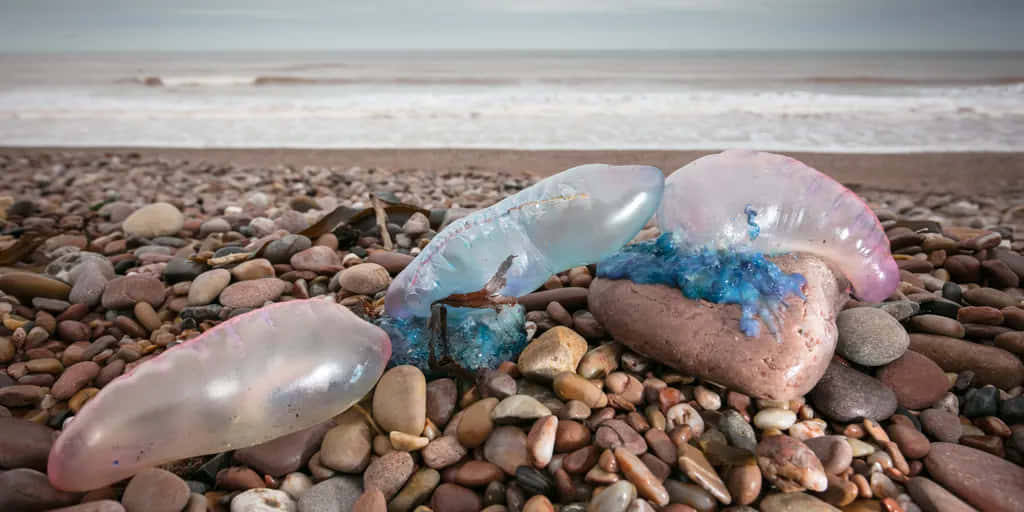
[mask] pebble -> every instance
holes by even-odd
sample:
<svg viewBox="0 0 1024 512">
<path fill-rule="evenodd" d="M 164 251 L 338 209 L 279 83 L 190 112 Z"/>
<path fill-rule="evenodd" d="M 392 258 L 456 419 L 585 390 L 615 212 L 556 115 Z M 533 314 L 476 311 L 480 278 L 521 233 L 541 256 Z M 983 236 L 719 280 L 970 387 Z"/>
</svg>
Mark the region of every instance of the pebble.
<svg viewBox="0 0 1024 512">
<path fill-rule="evenodd" d="M 373 415 L 378 425 L 386 432 L 397 430 L 418 437 L 423 431 L 426 418 L 426 399 L 427 387 L 424 374 L 416 367 L 409 365 L 401 365 L 387 370 L 378 381 L 373 400 Z"/>
<path fill-rule="evenodd" d="M 359 412 L 349 411 L 341 415 L 336 426 L 327 431 L 320 446 L 320 463 L 324 466 L 343 473 L 358 473 L 364 470 L 369 463 L 371 448 L 372 436 L 370 427 Z"/>
<path fill-rule="evenodd" d="M 837 353 L 854 362 L 868 366 L 879 366 L 889 363 L 902 355 L 909 345 L 908 335 L 901 325 L 890 315 L 878 309 L 869 307 L 856 307 L 841 311 L 837 317 L 836 324 L 839 333 L 836 349 Z"/>
<path fill-rule="evenodd" d="M 762 476 L 759 467 L 754 463 L 746 463 L 733 466 L 728 470 L 726 477 L 726 486 L 736 505 L 749 505 L 755 501 L 760 495 L 762 488 Z"/>
<path fill-rule="evenodd" d="M 370 250 L 365 262 L 370 263 L 374 263 L 383 266 L 389 273 L 394 275 L 399 273 L 412 262 L 414 256 L 396 252 L 380 250 Z"/>
<path fill-rule="evenodd" d="M 669 504 L 669 497 L 667 492 L 660 481 L 638 457 L 622 447 L 614 449 L 614 454 L 618 467 L 626 477 L 636 488 L 640 496 L 659 506 L 663 506 Z M 728 495 L 723 483 L 722 490 Z"/>
<path fill-rule="evenodd" d="M 913 350 L 907 350 L 901 357 L 880 369 L 876 375 L 880 382 L 893 391 L 900 406 L 910 409 L 924 409 L 939 400 L 949 388 L 950 384 L 943 371 L 936 363 L 927 357 Z"/>
<path fill-rule="evenodd" d="M 509 475 L 514 475 L 518 467 L 530 464 L 527 452 L 527 436 L 521 429 L 511 426 L 502 426 L 493 430 L 491 434 L 486 441 L 483 448 L 483 454 L 485 459 L 497 465 Z"/>
<path fill-rule="evenodd" d="M 887 428 L 887 432 L 891 440 L 896 443 L 899 448 L 901 453 L 907 458 L 912 459 L 920 459 L 927 455 L 930 449 L 930 443 L 926 436 L 912 426 L 897 424 L 892 424 Z"/>
<path fill-rule="evenodd" d="M 76 393 L 90 383 L 99 373 L 101 368 L 98 364 L 92 361 L 84 361 L 74 364 L 67 368 L 56 381 L 51 389 L 51 393 L 56 400 L 65 400 L 69 399 Z"/>
<path fill-rule="evenodd" d="M 76 505 L 54 509 L 49 512 L 124 512 L 125 508 L 119 502 L 108 499 L 101 500 L 91 501 Z M 205 498 L 203 499 L 204 505 L 203 509 L 205 512 Z M 191 509 L 185 509 L 189 512 L 192 512 Z"/>
<path fill-rule="evenodd" d="M 760 410 L 754 417 L 753 420 L 754 425 L 763 430 L 772 429 L 785 430 L 791 427 L 796 421 L 796 413 L 790 410 L 775 408 L 768 408 Z"/>
<path fill-rule="evenodd" d="M 217 472 L 215 480 L 217 487 L 228 490 L 243 490 L 255 488 L 265 487 L 265 483 L 258 473 L 250 468 L 242 466 L 235 466 L 226 468 Z"/>
<path fill-rule="evenodd" d="M 486 398 L 476 402 L 466 409 L 458 425 L 457 436 L 460 443 L 467 448 L 475 448 L 483 444 L 494 429 L 494 422 L 492 416 L 492 412 L 499 402 L 497 398 Z"/>
<path fill-rule="evenodd" d="M 346 291 L 357 294 L 369 295 L 373 295 L 386 289 L 390 283 L 391 279 L 387 269 L 381 265 L 374 263 L 360 263 L 343 270 L 339 273 L 339 284 Z"/>
<path fill-rule="evenodd" d="M 827 435 L 806 440 L 804 444 L 813 451 L 821 463 L 824 470 L 827 474 L 836 475 L 841 473 L 850 467 L 854 454 L 853 448 L 845 436 L 835 435 Z"/>
<path fill-rule="evenodd" d="M 442 436 L 431 441 L 427 445 L 421 452 L 424 464 L 433 469 L 441 469 L 453 465 L 460 460 L 467 454 L 467 450 L 461 445 L 456 437 L 452 436 Z"/>
<path fill-rule="evenodd" d="M 286 475 L 281 481 L 279 489 L 287 493 L 291 498 L 296 499 L 313 486 L 313 482 L 306 474 L 298 472 L 293 472 Z"/>
<path fill-rule="evenodd" d="M 513 395 L 500 401 L 497 406 L 493 409 L 492 414 L 493 420 L 499 424 L 516 423 L 532 420 L 552 414 L 550 410 L 533 397 L 526 395 Z"/>
<path fill-rule="evenodd" d="M 929 314 L 921 314 L 913 317 L 907 322 L 907 326 L 914 331 L 958 338 L 963 338 L 966 332 L 964 326 L 958 321 L 954 319 L 939 315 Z M 958 316 L 960 316 L 963 308 L 958 311 Z"/>
<path fill-rule="evenodd" d="M 730 409 L 724 412 L 719 421 L 718 428 L 724 434 L 730 445 L 753 453 L 756 448 L 757 441 L 754 430 L 741 414 L 735 410 Z"/>
<path fill-rule="evenodd" d="M 170 260 L 166 265 L 163 272 L 164 280 L 169 284 L 193 280 L 209 268 L 205 265 L 187 258 L 175 257 Z"/>
<path fill-rule="evenodd" d="M 496 464 L 487 461 L 475 460 L 469 460 L 456 468 L 453 479 L 455 483 L 468 487 L 484 487 L 492 482 L 504 480 L 504 473 L 501 467 Z"/>
<path fill-rule="evenodd" d="M 919 417 L 924 431 L 937 440 L 945 442 L 957 442 L 962 434 L 962 425 L 956 415 L 941 409 L 929 409 L 922 411 Z"/>
<path fill-rule="evenodd" d="M 456 384 L 454 380 L 449 378 L 434 379 L 426 384 L 426 415 L 436 426 L 443 427 L 448 424 L 456 405 L 458 392 Z"/>
<path fill-rule="evenodd" d="M 528 344 L 519 356 L 517 363 L 519 370 L 525 377 L 545 381 L 550 381 L 560 374 L 566 372 L 575 372 L 583 356 L 587 351 L 588 345 L 585 339 L 570 328 L 563 326 L 557 326 L 546 331 Z"/>
<path fill-rule="evenodd" d="M 831 505 L 814 497 L 801 492 L 792 492 L 790 493 L 777 493 L 766 496 L 761 502 L 759 507 L 762 512 L 839 512 L 839 510 Z"/>
<path fill-rule="evenodd" d="M 43 387 L 34 385 L 17 384 L 0 388 L 0 405 L 7 407 L 19 407 L 32 406 L 39 402 L 47 393 L 47 389 Z"/>
<path fill-rule="evenodd" d="M 412 475 L 415 469 L 415 463 L 412 457 L 408 452 L 395 451 L 386 454 L 372 461 L 363 474 L 363 484 L 365 489 L 375 488 L 380 490 L 389 501 L 401 488 Z"/>
<path fill-rule="evenodd" d="M 95 307 L 99 302 L 109 279 L 102 273 L 100 265 L 92 261 L 87 261 L 79 266 L 84 268 L 75 281 L 68 294 L 68 301 L 74 304 L 83 304 L 90 307 Z"/>
<path fill-rule="evenodd" d="M 587 512 L 626 512 L 629 506 L 637 496 L 637 491 L 635 486 L 628 481 L 621 480 L 608 486 L 594 497 L 587 506 Z"/>
<path fill-rule="evenodd" d="M 290 259 L 294 254 L 312 247 L 312 242 L 309 238 L 302 235 L 289 234 L 267 244 L 264 249 L 263 256 L 269 261 L 274 264 L 288 263 Z"/>
<path fill-rule="evenodd" d="M 481 499 L 476 493 L 469 489 L 452 483 L 443 483 L 435 489 L 430 502 L 431 509 L 435 512 L 479 512 L 483 506 Z"/>
<path fill-rule="evenodd" d="M 694 481 L 723 504 L 730 504 L 733 498 L 724 482 L 711 465 L 703 453 L 697 448 L 689 444 L 682 444 L 678 450 L 678 465 L 690 480 Z"/>
<path fill-rule="evenodd" d="M 833 362 L 815 388 L 809 393 L 809 398 L 815 409 L 829 419 L 841 422 L 848 422 L 864 418 L 881 421 L 890 417 L 895 411 L 898 405 L 896 395 L 878 380 L 861 372 L 838 363 Z"/>
<path fill-rule="evenodd" d="M 966 301 L 972 305 L 979 306 L 988 306 L 996 308 L 1002 308 L 1016 306 L 1020 305 L 1020 300 L 1003 291 L 994 288 L 982 287 L 980 288 L 975 288 L 964 291 L 963 296 Z"/>
<path fill-rule="evenodd" d="M 527 449 L 530 463 L 535 467 L 543 469 L 551 462 L 553 456 L 558 424 L 558 418 L 552 415 L 540 418 L 535 421 L 527 436 Z"/>
<path fill-rule="evenodd" d="M 264 278 L 237 282 L 225 287 L 220 294 L 220 303 L 225 306 L 235 308 L 256 308 L 261 307 L 267 302 L 277 300 L 284 292 L 288 283 L 276 278 Z"/>
<path fill-rule="evenodd" d="M 686 505 L 701 512 L 714 512 L 717 508 L 717 502 L 710 494 L 698 485 L 690 483 L 682 483 L 676 480 L 668 479 L 663 483 L 670 496 L 670 503 Z"/>
<path fill-rule="evenodd" d="M 592 408 L 600 408 L 607 405 L 607 396 L 596 386 L 586 379 L 573 372 L 566 371 L 559 374 L 554 378 L 553 388 L 557 396 L 564 400 L 578 400 Z"/>
<path fill-rule="evenodd" d="M 363 492 L 359 477 L 353 476 L 340 476 L 327 479 L 313 486 L 301 494 L 297 500 L 298 512 L 351 512 L 356 502 Z"/>
<path fill-rule="evenodd" d="M 135 475 L 129 482 L 120 501 L 128 512 L 180 512 L 189 500 L 190 491 L 186 483 L 176 475 L 168 471 L 157 468 L 146 468 Z"/>
<path fill-rule="evenodd" d="M 441 476 L 439 472 L 433 469 L 426 468 L 416 471 L 406 484 L 392 500 L 388 506 L 388 510 L 392 512 L 406 512 L 411 511 L 419 505 L 427 501 L 435 489 L 441 481 Z"/>
<path fill-rule="evenodd" d="M 107 309 L 116 310 L 130 309 L 138 302 L 146 302 L 155 307 L 162 305 L 165 298 L 165 286 L 159 279 L 139 274 L 134 274 L 113 279 L 107 283 L 101 298 L 102 306 Z"/>
<path fill-rule="evenodd" d="M 340 257 L 337 252 L 327 247 L 321 246 L 314 246 L 298 252 L 292 255 L 289 261 L 291 265 L 294 269 L 299 271 L 306 270 L 319 273 L 327 273 L 340 271 L 342 267 L 342 262 Z"/>
<path fill-rule="evenodd" d="M 951 490 L 967 502 L 981 510 L 1024 510 L 1024 468 L 1006 460 L 976 449 L 950 443 L 938 442 L 932 444 L 931 450 L 925 460 L 925 466 L 932 478 L 942 485 Z"/>
<path fill-rule="evenodd" d="M 756 450 L 758 463 L 764 478 L 784 492 L 791 492 L 806 489 L 818 491 L 825 491 L 828 485 L 827 477 L 821 463 L 813 451 L 803 443 L 785 435 L 776 435 L 763 438 L 759 443 Z"/>
<path fill-rule="evenodd" d="M 231 512 L 295 512 L 297 509 L 297 505 L 289 495 L 283 491 L 264 488 L 255 488 L 244 491 L 232 498 L 230 508 Z"/>
<path fill-rule="evenodd" d="M 973 388 L 968 390 L 962 402 L 961 413 L 968 418 L 987 416 L 994 416 L 998 414 L 999 396 L 999 390 L 990 385 L 979 388 Z"/>
<path fill-rule="evenodd" d="M 47 459 L 57 433 L 48 427 L 25 419 L 0 416 L 0 467 L 5 469 L 28 468 L 45 471 L 47 464 Z"/>
<path fill-rule="evenodd" d="M 591 433 L 589 429 L 579 422 L 571 420 L 560 420 L 557 426 L 555 444 L 555 452 L 560 453 L 573 452 L 582 448 L 590 443 L 591 439 Z"/>
<path fill-rule="evenodd" d="M 64 300 L 68 298 L 71 287 L 63 282 L 40 274 L 18 271 L 6 271 L 0 274 L 0 291 L 13 295 L 26 302 L 30 302 L 34 297 L 40 297 Z"/>
<path fill-rule="evenodd" d="M 991 384 L 1003 389 L 1010 389 L 1024 383 L 1024 363 L 1014 355 L 1004 350 L 954 338 L 925 334 L 911 334 L 910 339 L 910 349 L 920 353 L 932 360 L 945 371 L 956 372 L 971 370 L 975 372 L 976 382 L 982 385 Z"/>
<path fill-rule="evenodd" d="M 148 238 L 163 236 L 171 236 L 177 234 L 182 228 L 184 224 L 184 216 L 178 208 L 168 203 L 160 202 L 151 204 L 138 209 L 124 219 L 121 226 L 126 235 Z"/>
<path fill-rule="evenodd" d="M 387 512 L 387 501 L 382 492 L 374 487 L 365 491 L 355 503 L 352 512 Z"/>
<path fill-rule="evenodd" d="M 0 472 L 0 510 L 7 511 L 35 511 L 52 509 L 71 505 L 78 502 L 79 494 L 61 491 L 51 486 L 45 473 L 30 468 L 19 468 Z M 158 512 L 169 509 L 157 506 L 152 508 L 144 508 L 128 509 L 139 511 L 151 510 Z"/>
<path fill-rule="evenodd" d="M 947 490 L 930 479 L 918 476 L 910 479 L 906 485 L 907 490 L 915 502 L 926 512 L 977 512 L 975 509 Z"/>
</svg>

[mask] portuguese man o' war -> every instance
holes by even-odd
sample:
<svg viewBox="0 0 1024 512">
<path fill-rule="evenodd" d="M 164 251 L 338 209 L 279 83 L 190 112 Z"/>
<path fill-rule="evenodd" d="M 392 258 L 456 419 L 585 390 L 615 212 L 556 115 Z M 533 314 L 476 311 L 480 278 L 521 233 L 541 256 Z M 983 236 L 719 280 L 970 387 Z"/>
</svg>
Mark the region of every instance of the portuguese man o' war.
<svg viewBox="0 0 1024 512">
<path fill-rule="evenodd" d="M 804 252 L 819 256 L 844 272 L 860 299 L 881 301 L 893 293 L 899 281 L 899 272 L 889 250 L 888 239 L 873 212 L 856 195 L 832 179 L 794 159 L 774 154 L 734 150 L 697 159 L 669 176 L 657 219 L 663 234 L 658 240 L 634 244 L 600 262 L 597 276 L 615 279 L 627 278 L 641 284 L 666 284 L 680 288 L 686 297 L 742 306 L 741 330 L 750 337 L 759 333 L 758 317 L 776 334 L 787 296 L 802 296 L 803 276 L 781 272 L 765 255 Z"/>
<path fill-rule="evenodd" d="M 66 491 L 85 491 L 98 488 L 130 476 L 144 468 L 192 456 L 216 453 L 257 444 L 324 422 L 356 403 L 373 388 L 391 356 L 391 347 L 387 334 L 333 301 L 310 299 L 277 303 L 227 320 L 193 339 L 176 346 L 110 383 L 75 416 L 59 437 L 49 455 L 48 474 L 52 485 Z"/>
<path fill-rule="evenodd" d="M 705 248 L 747 250 L 768 254 L 803 252 L 818 256 L 840 269 L 852 285 L 856 296 L 865 301 L 876 302 L 884 300 L 894 292 L 899 282 L 899 270 L 890 252 L 888 240 L 880 223 L 870 208 L 857 195 L 828 176 L 792 158 L 780 155 L 746 150 L 733 150 L 703 157 L 679 169 L 667 178 L 664 198 L 658 212 L 657 220 L 662 232 L 681 232 L 689 245 Z M 757 234 L 753 237 L 749 220 L 756 222 Z M 751 219 L 747 211 L 756 213 Z"/>
<path fill-rule="evenodd" d="M 386 313 L 394 318 L 428 317 L 432 303 L 454 294 L 471 293 L 482 289 L 508 256 L 515 256 L 506 274 L 506 284 L 497 292 L 504 296 L 515 297 L 534 291 L 553 274 L 574 266 L 591 263 L 616 250 L 633 238 L 653 215 L 662 197 L 665 176 L 659 168 L 647 166 L 613 166 L 602 164 L 589 164 L 575 167 L 545 179 L 493 205 L 454 222 L 432 239 L 417 258 L 399 274 L 387 291 Z"/>
</svg>

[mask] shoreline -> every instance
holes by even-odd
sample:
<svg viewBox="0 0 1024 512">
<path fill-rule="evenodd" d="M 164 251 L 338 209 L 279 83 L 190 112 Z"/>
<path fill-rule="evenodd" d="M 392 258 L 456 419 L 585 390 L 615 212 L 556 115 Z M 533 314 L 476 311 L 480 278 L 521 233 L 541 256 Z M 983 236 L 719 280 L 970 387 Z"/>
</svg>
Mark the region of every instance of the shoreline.
<svg viewBox="0 0 1024 512">
<path fill-rule="evenodd" d="M 149 157 L 236 165 L 250 167 L 299 166 L 312 165 L 336 168 L 353 167 L 424 170 L 437 172 L 466 170 L 547 176 L 582 163 L 637 164 L 654 165 L 669 173 L 697 158 L 718 150 L 523 150 L 440 148 L 423 149 L 375 148 L 347 149 L 251 148 L 69 147 L 0 146 L 0 155 L 25 156 L 52 154 L 80 154 L 133 153 Z M 1024 193 L 1024 152 L 823 153 L 805 152 L 779 152 L 796 158 L 847 185 L 885 190 L 937 193 L 1002 195 Z"/>
</svg>

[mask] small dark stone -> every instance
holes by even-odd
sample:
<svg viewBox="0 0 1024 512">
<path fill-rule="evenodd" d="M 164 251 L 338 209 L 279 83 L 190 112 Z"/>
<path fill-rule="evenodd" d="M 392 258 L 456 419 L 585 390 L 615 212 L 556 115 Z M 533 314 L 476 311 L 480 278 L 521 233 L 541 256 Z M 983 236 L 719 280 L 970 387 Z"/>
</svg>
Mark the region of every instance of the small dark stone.
<svg viewBox="0 0 1024 512">
<path fill-rule="evenodd" d="M 493 505 L 504 505 L 506 500 L 506 493 L 507 489 L 504 483 L 497 481 L 492 481 L 487 486 L 484 493 L 484 505 L 485 507 Z"/>
<path fill-rule="evenodd" d="M 126 259 L 120 261 L 114 265 L 114 270 L 116 274 L 120 275 L 124 275 L 130 269 L 135 267 L 137 262 L 132 259 Z"/>
<path fill-rule="evenodd" d="M 223 452 L 213 457 L 197 469 L 190 477 L 193 479 L 209 483 L 215 482 L 217 473 L 228 464 L 228 452 Z"/>
<path fill-rule="evenodd" d="M 998 411 L 998 406 L 999 390 L 995 387 L 990 385 L 980 388 L 971 389 L 967 392 L 962 403 L 962 414 L 967 417 L 995 416 Z"/>
<path fill-rule="evenodd" d="M 958 303 L 961 302 L 962 294 L 962 289 L 958 284 L 948 281 L 943 284 L 942 291 L 942 296 L 947 299 Z"/>
<path fill-rule="evenodd" d="M 187 307 L 181 310 L 180 316 L 184 319 L 192 319 L 196 321 L 215 320 L 219 318 L 223 306 L 216 304 L 210 304 L 208 305 Z"/>
<path fill-rule="evenodd" d="M 958 374 L 953 386 L 953 389 L 958 392 L 964 392 L 970 388 L 976 374 L 971 370 L 966 370 Z"/>
<path fill-rule="evenodd" d="M 1001 401 L 999 405 L 999 416 L 1007 423 L 1011 424 L 1024 423 L 1024 394 L 1013 398 Z"/>
<path fill-rule="evenodd" d="M 190 281 L 194 279 L 208 268 L 206 265 L 191 260 L 186 258 L 172 258 L 167 264 L 164 270 L 164 279 L 169 284 L 184 281 Z"/>
<path fill-rule="evenodd" d="M 234 254 L 245 252 L 242 247 L 234 246 L 226 246 L 222 247 L 215 252 L 213 257 L 217 258 Z"/>
<path fill-rule="evenodd" d="M 554 488 L 554 483 L 542 472 L 532 467 L 523 465 L 516 468 L 515 477 L 518 484 L 528 496 L 531 496 L 540 494 L 548 496 L 552 495 Z"/>
<path fill-rule="evenodd" d="M 934 314 L 956 319 L 960 306 L 953 303 L 941 300 L 933 300 L 920 303 L 920 314 Z"/>
<path fill-rule="evenodd" d="M 189 488 L 192 493 L 200 494 L 204 494 L 210 490 L 210 486 L 206 483 L 194 480 L 185 480 L 186 484 Z"/>
<path fill-rule="evenodd" d="M 309 238 L 302 235 L 289 234 L 266 245 L 263 251 L 263 256 L 273 264 L 288 263 L 292 255 L 296 253 L 311 247 L 312 243 Z"/>
</svg>

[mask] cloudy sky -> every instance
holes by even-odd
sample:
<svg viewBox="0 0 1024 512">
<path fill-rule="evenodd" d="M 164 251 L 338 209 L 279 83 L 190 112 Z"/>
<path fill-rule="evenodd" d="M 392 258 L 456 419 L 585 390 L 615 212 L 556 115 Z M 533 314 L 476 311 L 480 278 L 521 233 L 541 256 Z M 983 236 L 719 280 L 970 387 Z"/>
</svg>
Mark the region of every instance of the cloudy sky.
<svg viewBox="0 0 1024 512">
<path fill-rule="evenodd" d="M 162 51 L 246 50 L 453 49 L 912 49 L 939 50 L 976 49 L 1024 50 L 1024 0 L 443 0 L 244 0 L 169 1 L 139 0 L 0 0 L 0 52 L 157 50 Z"/>
</svg>

